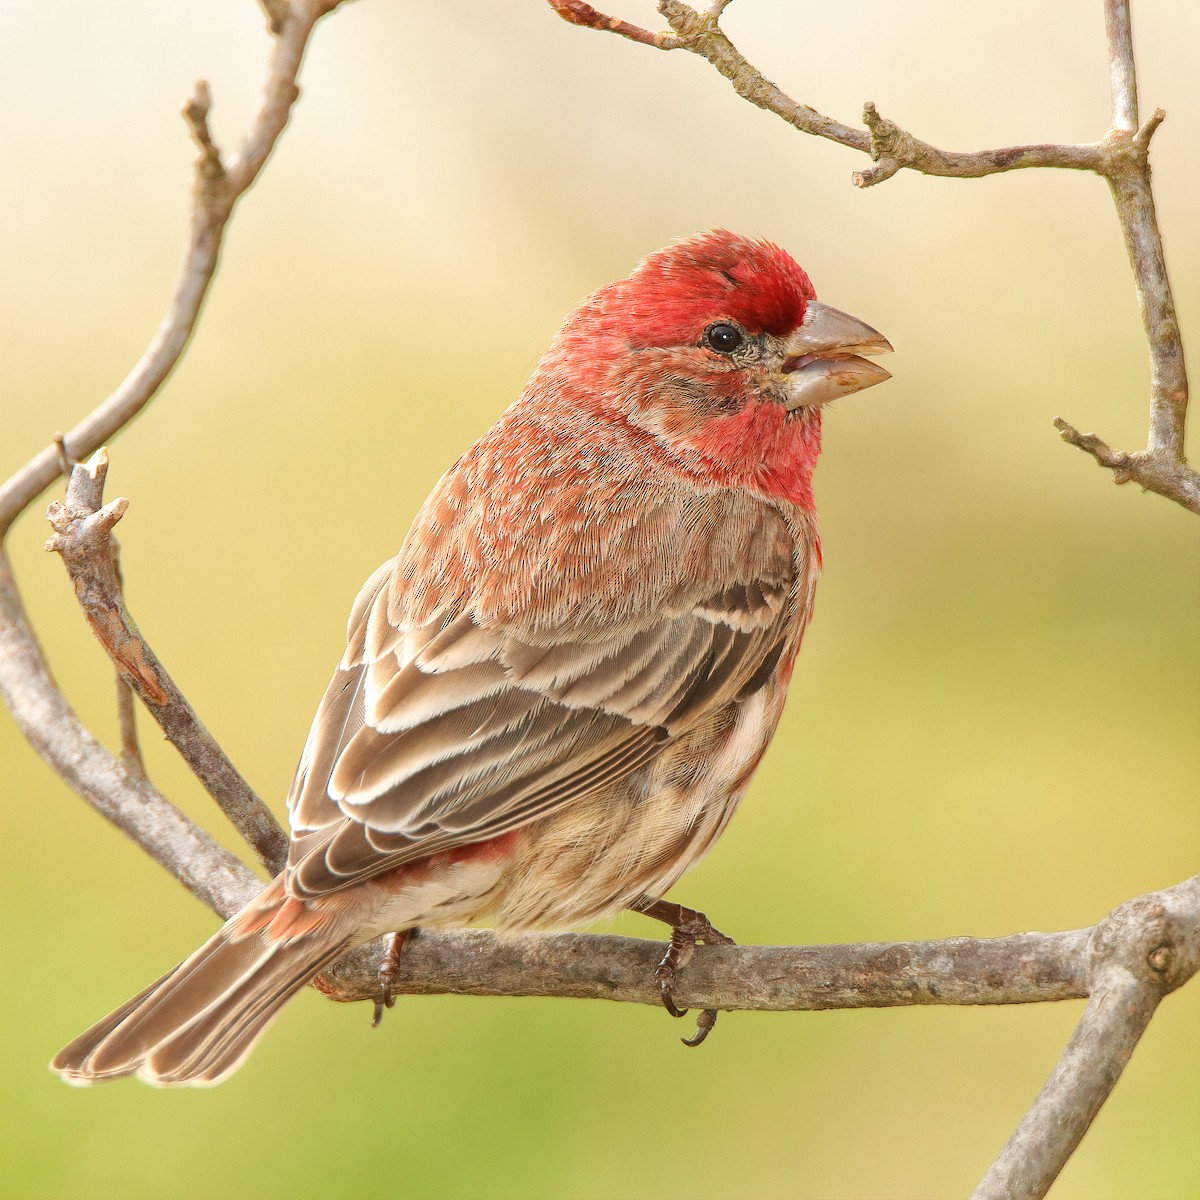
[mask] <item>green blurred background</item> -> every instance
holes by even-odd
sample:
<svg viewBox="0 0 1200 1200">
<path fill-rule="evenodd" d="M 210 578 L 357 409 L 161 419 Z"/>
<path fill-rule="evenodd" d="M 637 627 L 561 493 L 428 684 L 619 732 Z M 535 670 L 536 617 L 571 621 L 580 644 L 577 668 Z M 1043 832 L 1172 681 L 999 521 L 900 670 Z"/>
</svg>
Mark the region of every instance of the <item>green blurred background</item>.
<svg viewBox="0 0 1200 1200">
<path fill-rule="evenodd" d="M 747 943 L 908 939 L 1086 926 L 1130 895 L 1176 882 L 1198 869 L 1200 786 L 1196 519 L 1163 500 L 1116 487 L 1050 428 L 1058 413 L 1128 449 L 1145 442 L 1146 361 L 1128 268 L 1104 184 L 1078 173 L 1024 172 L 972 183 L 902 176 L 863 194 L 848 183 L 862 159 L 748 106 L 703 62 L 567 27 L 538 0 L 362 1 L 318 30 L 292 129 L 235 220 L 195 345 L 152 409 L 114 442 L 109 494 L 132 500 L 120 533 L 131 605 L 144 631 L 233 759 L 278 811 L 359 582 L 393 550 L 438 473 L 508 404 L 569 306 L 671 237 L 718 225 L 779 240 L 808 268 L 823 298 L 872 322 L 895 342 L 894 382 L 836 406 L 818 479 L 827 572 L 784 724 L 744 807 L 718 849 L 676 892 Z M 45 1070 L 52 1051 L 200 943 L 215 919 L 52 777 L 2 716 L 2 1149 L 8 1196 L 128 1200 L 375 1195 L 519 1198 L 953 1197 L 968 1192 L 1041 1086 L 1081 1006 L 728 1016 L 702 1052 L 683 1051 L 675 1024 L 653 1009 L 560 1001 L 404 998 L 376 1033 L 366 1010 L 300 996 L 236 1077 L 215 1091 L 160 1093 L 131 1082 L 76 1092 Z M 176 112 L 198 76 L 212 81 L 216 139 L 229 148 L 243 132 L 263 74 L 266 40 L 253 2 L 22 5 L 6 0 L 0 48 L 2 473 L 7 474 L 110 391 L 157 325 L 182 243 L 192 150 Z M 795 4 L 739 0 L 725 18 L 733 40 L 792 95 L 848 122 L 868 98 L 921 136 L 952 149 L 1102 135 L 1109 110 L 1100 4 L 1089 2 Z M 1089 1200 L 1200 1195 L 1200 984 L 1168 1000 L 1054 1196 Z M 1170 111 L 1154 149 L 1158 201 L 1185 335 L 1200 339 L 1198 7 L 1164 0 L 1135 12 L 1143 104 Z M 41 552 L 43 500 L 14 529 L 10 551 L 58 678 L 84 717 L 113 739 L 112 671 L 82 625 L 59 563 Z M 211 803 L 143 721 L 152 777 L 186 810 L 226 837 Z M 622 14 L 659 25 L 649 2 L 624 0 Z M 657 937 L 657 929 L 630 916 L 617 929 Z"/>
</svg>

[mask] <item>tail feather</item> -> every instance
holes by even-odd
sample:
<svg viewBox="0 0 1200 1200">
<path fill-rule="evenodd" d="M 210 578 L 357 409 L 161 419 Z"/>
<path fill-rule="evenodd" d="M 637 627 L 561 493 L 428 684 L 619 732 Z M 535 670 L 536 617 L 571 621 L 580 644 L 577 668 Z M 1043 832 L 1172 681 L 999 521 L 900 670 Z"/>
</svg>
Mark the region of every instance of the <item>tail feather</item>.
<svg viewBox="0 0 1200 1200">
<path fill-rule="evenodd" d="M 81 1084 L 133 1074 L 157 1085 L 217 1083 L 237 1067 L 287 999 L 352 944 L 351 932 L 342 921 L 313 920 L 295 938 L 273 936 L 262 913 L 279 913 L 289 902 L 277 880 L 180 966 L 103 1019 L 59 1052 L 50 1065 L 69 1083 Z"/>
<path fill-rule="evenodd" d="M 309 954 L 296 963 L 288 963 L 286 956 L 276 953 L 268 974 L 254 977 L 239 988 L 239 994 L 222 1005 L 216 1019 L 200 1019 L 191 1023 L 161 1045 L 147 1060 L 155 1081 L 165 1085 L 188 1083 L 195 1085 L 214 1084 L 229 1075 L 243 1060 L 285 1002 L 348 947 L 348 942 L 342 941 L 333 945 L 315 962 Z"/>
</svg>

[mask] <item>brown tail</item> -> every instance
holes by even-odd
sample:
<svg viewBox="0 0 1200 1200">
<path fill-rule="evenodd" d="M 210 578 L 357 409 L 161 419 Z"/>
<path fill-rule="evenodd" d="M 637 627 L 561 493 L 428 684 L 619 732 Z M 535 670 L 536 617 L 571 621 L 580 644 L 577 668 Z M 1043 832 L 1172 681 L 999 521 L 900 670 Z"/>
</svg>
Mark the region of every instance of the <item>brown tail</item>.
<svg viewBox="0 0 1200 1200">
<path fill-rule="evenodd" d="M 294 902 L 285 898 L 278 879 L 182 964 L 78 1037 L 56 1055 L 50 1066 L 68 1082 L 79 1085 L 134 1074 L 155 1085 L 212 1085 L 235 1070 L 285 1001 L 351 944 L 343 922 L 307 919 L 293 924 L 291 931 L 279 928 Z"/>
</svg>

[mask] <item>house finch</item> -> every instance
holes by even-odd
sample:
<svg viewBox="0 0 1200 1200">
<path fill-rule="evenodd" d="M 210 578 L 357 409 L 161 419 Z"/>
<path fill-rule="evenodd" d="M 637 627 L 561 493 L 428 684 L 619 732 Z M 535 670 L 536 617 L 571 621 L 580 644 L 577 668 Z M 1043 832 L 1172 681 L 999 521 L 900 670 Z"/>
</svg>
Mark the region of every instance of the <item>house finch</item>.
<svg viewBox="0 0 1200 1200">
<path fill-rule="evenodd" d="M 807 274 L 778 246 L 714 230 L 644 258 L 628 278 L 597 290 L 568 316 L 519 399 L 437 483 L 395 557 L 369 579 L 352 607 L 346 650 L 320 705 L 290 791 L 291 845 L 287 868 L 189 959 L 62 1050 L 51 1065 L 69 1081 L 83 1083 L 135 1073 L 156 1084 L 213 1084 L 235 1068 L 287 999 L 348 948 L 392 931 L 375 1018 L 391 1000 L 387 985 L 408 930 L 462 925 L 491 914 L 502 931 L 577 925 L 633 908 L 671 923 L 674 936 L 656 977 L 669 1010 L 672 978 L 699 941 L 727 941 L 702 915 L 660 898 L 723 832 L 775 730 L 812 603 L 822 555 L 810 479 L 819 452 L 822 404 L 890 377 L 862 356 L 891 350 L 876 330 L 817 301 Z"/>
</svg>

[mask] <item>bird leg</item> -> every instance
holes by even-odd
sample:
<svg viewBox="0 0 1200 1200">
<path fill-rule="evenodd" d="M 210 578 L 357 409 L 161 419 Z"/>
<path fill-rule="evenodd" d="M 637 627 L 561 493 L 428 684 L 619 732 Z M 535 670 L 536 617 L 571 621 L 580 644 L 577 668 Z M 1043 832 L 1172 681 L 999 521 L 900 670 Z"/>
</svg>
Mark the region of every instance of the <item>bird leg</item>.
<svg viewBox="0 0 1200 1200">
<path fill-rule="evenodd" d="M 389 1009 L 395 1005 L 395 996 L 391 990 L 399 971 L 401 954 L 408 940 L 418 933 L 417 927 L 405 930 L 394 932 L 388 935 L 388 945 L 378 972 L 380 994 L 374 1003 L 371 1027 L 376 1028 L 381 1022 L 385 1008 Z"/>
<path fill-rule="evenodd" d="M 670 925 L 672 932 L 669 946 L 654 974 L 664 1006 L 673 1017 L 683 1017 L 689 1010 L 677 1008 L 673 998 L 672 988 L 678 973 L 692 959 L 697 943 L 734 945 L 734 941 L 715 928 L 704 914 L 675 903 L 644 895 L 629 908 Z M 680 1039 L 689 1047 L 699 1046 L 716 1023 L 717 1009 L 705 1009 L 698 1016 L 696 1030 L 691 1038 Z"/>
</svg>

